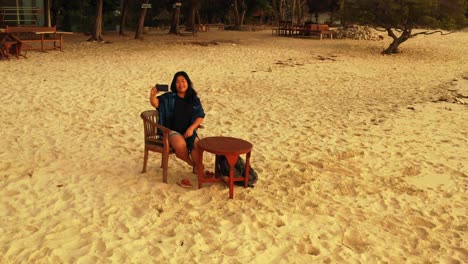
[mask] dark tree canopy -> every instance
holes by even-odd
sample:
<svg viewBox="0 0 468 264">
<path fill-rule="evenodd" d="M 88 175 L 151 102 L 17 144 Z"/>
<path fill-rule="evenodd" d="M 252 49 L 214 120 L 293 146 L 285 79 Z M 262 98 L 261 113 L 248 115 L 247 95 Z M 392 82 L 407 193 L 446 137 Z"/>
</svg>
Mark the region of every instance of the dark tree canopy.
<svg viewBox="0 0 468 264">
<path fill-rule="evenodd" d="M 341 12 L 343 21 L 370 25 L 386 31 L 389 36 L 393 38 L 393 42 L 390 45 L 383 53 L 388 54 L 398 53 L 400 44 L 411 38 L 421 34 L 431 34 L 438 33 L 445 34 L 439 29 L 446 30 L 456 30 L 467 26 L 467 19 L 465 15 L 467 8 L 467 0 L 370 0 L 346 1 L 342 0 L 342 8 Z M 413 29 L 426 29 L 415 33 Z"/>
<path fill-rule="evenodd" d="M 76 28 L 83 31 L 90 31 L 93 39 L 102 40 L 101 28 L 107 27 L 108 30 L 120 24 L 120 34 L 124 35 L 124 28 L 128 27 L 136 30 L 136 38 L 141 38 L 143 26 L 154 26 L 152 19 L 162 12 L 172 13 L 171 33 L 178 34 L 179 23 L 195 31 L 195 24 L 223 23 L 235 26 L 231 28 L 241 29 L 243 23 L 250 23 L 256 21 L 262 23 L 283 20 L 291 20 L 297 24 L 304 23 L 304 19 L 307 14 L 315 14 L 315 22 L 318 23 L 318 13 L 326 12 L 330 14 L 330 23 L 335 22 L 337 11 L 342 25 L 352 23 L 368 25 L 372 26 L 379 30 L 385 31 L 394 40 L 383 53 L 388 54 L 398 53 L 400 45 L 407 40 L 420 34 L 432 34 L 436 33 L 447 34 L 441 30 L 456 30 L 467 26 L 468 6 L 468 0 L 83 0 L 77 1 L 51 0 L 53 19 L 59 26 Z M 141 10 L 141 3 L 152 4 L 151 8 L 147 10 Z M 180 3 L 179 8 L 174 8 L 176 3 Z"/>
</svg>

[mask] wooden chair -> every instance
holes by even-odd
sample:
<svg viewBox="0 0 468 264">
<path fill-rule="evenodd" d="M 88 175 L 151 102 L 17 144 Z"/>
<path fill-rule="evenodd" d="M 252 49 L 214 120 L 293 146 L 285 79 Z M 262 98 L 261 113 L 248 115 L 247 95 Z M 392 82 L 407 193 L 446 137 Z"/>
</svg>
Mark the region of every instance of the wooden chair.
<svg viewBox="0 0 468 264">
<path fill-rule="evenodd" d="M 163 182 L 167 184 L 167 177 L 168 163 L 169 155 L 175 153 L 173 148 L 169 145 L 169 135 L 170 129 L 158 124 L 158 110 L 148 110 L 141 113 L 141 118 L 143 119 L 144 129 L 144 143 L 145 141 L 144 150 L 144 160 L 142 173 L 145 173 L 147 164 L 148 156 L 149 151 L 157 152 L 162 154 L 161 165 L 163 172 Z M 162 136 L 158 135 L 157 131 L 158 129 L 162 131 L 163 135 Z"/>
<path fill-rule="evenodd" d="M 13 35 L 6 33 L 0 33 L 0 57 L 5 57 L 9 60 L 11 52 L 13 52 L 17 59 L 20 56 L 26 57 L 27 56 L 21 54 L 22 46 L 22 42 Z"/>
</svg>

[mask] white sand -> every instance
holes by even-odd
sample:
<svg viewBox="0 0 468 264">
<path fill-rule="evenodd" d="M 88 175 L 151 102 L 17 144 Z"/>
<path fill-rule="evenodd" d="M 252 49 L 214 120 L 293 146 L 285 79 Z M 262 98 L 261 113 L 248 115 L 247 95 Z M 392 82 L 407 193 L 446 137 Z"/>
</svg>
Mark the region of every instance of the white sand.
<svg viewBox="0 0 468 264">
<path fill-rule="evenodd" d="M 468 32 L 441 36 L 420 36 L 402 45 L 403 54 L 392 56 L 379 55 L 391 40 L 378 41 L 296 39 L 271 36 L 271 31 L 247 32 L 211 31 L 195 37 L 177 37 L 157 34 L 146 35 L 143 42 L 128 37 L 104 36 L 111 44 L 88 43 L 84 35 L 66 36 L 65 52 L 28 52 L 28 59 L 0 60 L 1 93 L 0 110 L 0 263 L 362 263 L 462 263 L 468 259 L 467 232 L 468 118 L 467 105 L 432 101 L 458 93 L 468 94 Z M 174 72 L 186 70 L 194 82 L 207 114 L 200 137 L 220 135 L 244 138 L 253 143 L 252 164 L 260 177 L 254 189 L 235 188 L 233 201 L 228 199 L 228 187 L 215 183 L 198 190 L 196 177 L 187 165 L 172 156 L 169 162 L 169 184 L 163 184 L 159 155 L 151 153 L 147 173 L 141 174 L 143 155 L 143 130 L 140 112 L 151 108 L 148 99 L 149 87 L 155 83 L 169 83 Z M 175 183 L 187 176 L 195 186 L 188 191 Z M 216 40 L 220 45 L 201 46 L 192 43 Z M 205 154 L 207 170 L 213 165 L 213 158 Z"/>
</svg>

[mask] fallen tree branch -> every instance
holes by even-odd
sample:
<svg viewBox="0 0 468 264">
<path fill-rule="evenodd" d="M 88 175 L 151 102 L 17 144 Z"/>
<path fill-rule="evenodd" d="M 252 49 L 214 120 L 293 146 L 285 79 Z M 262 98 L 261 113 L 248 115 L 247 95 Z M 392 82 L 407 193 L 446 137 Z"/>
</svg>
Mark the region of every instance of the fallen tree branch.
<svg viewBox="0 0 468 264">
<path fill-rule="evenodd" d="M 440 30 L 435 30 L 437 31 L 426 31 L 415 33 L 410 35 L 410 37 L 414 37 L 418 35 L 431 35 L 436 33 L 440 33 L 442 35 L 448 35 L 453 33 L 456 31 L 449 31 L 448 33 L 444 33 L 444 32 Z"/>
</svg>

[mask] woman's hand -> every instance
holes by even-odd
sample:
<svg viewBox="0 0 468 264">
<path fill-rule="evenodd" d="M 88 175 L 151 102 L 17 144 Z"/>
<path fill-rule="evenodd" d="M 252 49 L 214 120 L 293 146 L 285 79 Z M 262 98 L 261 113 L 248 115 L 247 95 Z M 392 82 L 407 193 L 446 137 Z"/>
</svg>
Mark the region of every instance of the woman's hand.
<svg viewBox="0 0 468 264">
<path fill-rule="evenodd" d="M 184 133 L 184 137 L 187 138 L 191 137 L 194 133 L 194 130 L 198 128 L 202 122 L 203 120 L 203 118 L 198 117 L 195 121 L 191 126 L 187 128 L 186 132 Z"/>
<path fill-rule="evenodd" d="M 150 98 L 153 97 L 155 97 L 156 96 L 158 92 L 155 86 L 153 86 L 152 88 L 151 86 L 150 94 Z"/>
<path fill-rule="evenodd" d="M 151 105 L 155 107 L 156 108 L 158 108 L 159 104 L 159 101 L 157 97 L 156 97 L 158 92 L 156 88 L 155 87 L 151 87 L 150 94 L 150 99 L 149 97 Z"/>
<path fill-rule="evenodd" d="M 184 137 L 187 138 L 191 137 L 193 134 L 194 130 L 190 127 L 189 127 L 184 134 Z"/>
</svg>

